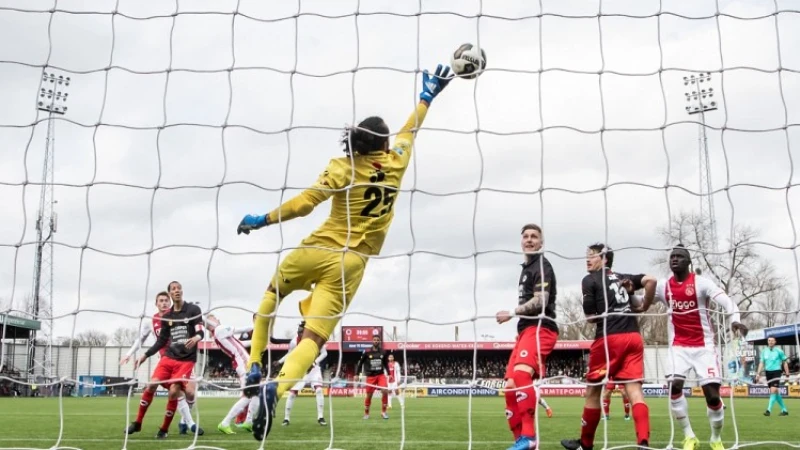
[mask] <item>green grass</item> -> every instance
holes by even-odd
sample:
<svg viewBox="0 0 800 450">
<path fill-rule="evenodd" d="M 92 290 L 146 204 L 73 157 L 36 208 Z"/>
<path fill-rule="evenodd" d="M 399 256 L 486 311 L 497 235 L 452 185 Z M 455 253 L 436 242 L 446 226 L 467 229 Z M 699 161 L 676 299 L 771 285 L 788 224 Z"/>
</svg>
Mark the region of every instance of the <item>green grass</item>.
<svg viewBox="0 0 800 450">
<path fill-rule="evenodd" d="M 314 398 L 303 397 L 296 401 L 292 414 L 292 425 L 286 428 L 276 424 L 264 447 L 271 449 L 326 449 L 333 431 L 335 439 L 331 448 L 352 450 L 367 449 L 400 448 L 401 434 L 401 411 L 396 403 L 388 421 L 382 420 L 374 401 L 372 419 L 362 420 L 363 399 L 335 398 L 333 421 L 329 416 L 326 400 L 326 416 L 334 428 L 316 425 Z M 405 449 L 467 449 L 469 439 L 468 416 L 468 398 L 408 398 L 405 414 Z M 64 434 L 58 446 L 101 450 L 123 449 L 125 424 L 125 398 L 68 398 L 63 401 Z M 59 434 L 59 399 L 31 398 L 0 398 L 0 448 L 52 448 Z M 735 408 L 740 440 L 746 442 L 785 440 L 797 445 L 800 441 L 800 429 L 793 414 L 787 417 L 762 415 L 768 399 L 736 398 Z M 472 449 L 505 449 L 511 442 L 504 415 L 503 398 L 476 397 L 472 403 Z M 203 398 L 198 402 L 202 425 L 207 433 L 198 440 L 197 446 L 228 449 L 257 449 L 259 445 L 250 434 L 223 435 L 216 430 L 216 425 L 236 399 Z M 548 401 L 556 414 L 551 420 L 542 414 L 540 420 L 541 450 L 560 449 L 559 439 L 576 437 L 579 433 L 582 399 L 550 397 Z M 148 412 L 142 432 L 130 436 L 126 448 L 130 450 L 189 448 L 193 436 L 177 435 L 177 416 L 167 441 L 154 441 L 154 435 L 162 419 L 165 400 L 158 397 Z M 614 398 L 612 404 L 612 420 L 599 425 L 596 449 L 602 448 L 604 425 L 608 426 L 608 446 L 632 445 L 634 438 L 634 423 L 622 420 L 620 399 Z M 652 428 L 651 446 L 666 448 L 670 433 L 667 398 L 650 398 L 649 402 Z M 690 414 L 695 430 L 706 450 L 709 431 L 703 399 L 690 398 Z M 728 406 L 723 437 L 728 449 L 734 438 L 732 409 Z M 747 448 L 770 449 L 789 449 L 780 444 L 764 444 Z M 130 413 L 135 416 L 139 397 L 130 400 Z M 277 421 L 282 420 L 284 402 L 280 402 Z M 796 403 L 788 399 L 791 414 Z"/>
</svg>

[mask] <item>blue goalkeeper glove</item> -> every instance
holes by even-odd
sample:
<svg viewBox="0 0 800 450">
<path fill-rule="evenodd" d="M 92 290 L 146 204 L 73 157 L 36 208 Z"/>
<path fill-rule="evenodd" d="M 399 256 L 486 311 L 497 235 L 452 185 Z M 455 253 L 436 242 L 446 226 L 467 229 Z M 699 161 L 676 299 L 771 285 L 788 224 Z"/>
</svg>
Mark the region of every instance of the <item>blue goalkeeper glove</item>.
<svg viewBox="0 0 800 450">
<path fill-rule="evenodd" d="M 268 220 L 267 215 L 256 216 L 254 215 L 246 215 L 239 224 L 237 228 L 237 234 L 249 234 L 251 230 L 257 230 L 264 227 L 268 225 Z"/>
<path fill-rule="evenodd" d="M 425 101 L 430 104 L 433 100 L 449 83 L 454 78 L 454 74 L 450 74 L 450 67 L 439 64 L 434 75 L 430 75 L 427 70 L 423 72 L 422 92 L 420 94 L 420 99 Z"/>
</svg>

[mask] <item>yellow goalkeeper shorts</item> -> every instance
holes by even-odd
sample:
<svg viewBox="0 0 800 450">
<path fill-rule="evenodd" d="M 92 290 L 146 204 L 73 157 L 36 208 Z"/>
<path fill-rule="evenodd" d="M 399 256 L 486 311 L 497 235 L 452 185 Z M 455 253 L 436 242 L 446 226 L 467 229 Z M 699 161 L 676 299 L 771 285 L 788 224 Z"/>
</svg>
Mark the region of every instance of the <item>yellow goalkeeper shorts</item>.
<svg viewBox="0 0 800 450">
<path fill-rule="evenodd" d="M 329 338 L 339 321 L 338 315 L 346 310 L 360 285 L 367 262 L 366 257 L 350 252 L 345 253 L 316 248 L 301 248 L 291 251 L 281 263 L 271 285 L 277 290 L 279 298 L 283 298 L 296 290 L 312 291 L 309 297 L 299 303 L 300 311 L 306 322 L 305 328 L 325 339 Z"/>
</svg>

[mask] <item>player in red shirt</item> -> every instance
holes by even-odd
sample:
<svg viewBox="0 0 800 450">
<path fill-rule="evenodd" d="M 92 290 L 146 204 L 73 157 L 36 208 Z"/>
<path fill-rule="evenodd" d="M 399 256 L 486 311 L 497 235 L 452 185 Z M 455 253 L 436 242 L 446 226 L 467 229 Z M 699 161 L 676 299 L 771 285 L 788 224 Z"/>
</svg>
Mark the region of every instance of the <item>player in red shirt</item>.
<svg viewBox="0 0 800 450">
<path fill-rule="evenodd" d="M 724 422 L 724 406 L 720 398 L 721 372 L 715 342 L 715 335 L 710 316 L 710 303 L 714 302 L 724 310 L 733 333 L 745 337 L 749 329 L 742 324 L 737 304 L 712 281 L 691 271 L 691 257 L 689 251 L 680 244 L 670 252 L 669 265 L 674 276 L 658 281 L 655 296 L 656 301 L 663 302 L 669 308 L 668 337 L 669 345 L 667 378 L 671 385 L 671 412 L 684 431 L 683 449 L 688 450 L 698 450 L 699 441 L 693 431 L 688 415 L 688 404 L 683 394 L 684 382 L 690 371 L 694 371 L 699 379 L 707 403 L 707 415 L 711 429 L 710 446 L 712 450 L 725 450 L 720 437 Z M 651 306 L 646 298 L 644 308 Z"/>
<path fill-rule="evenodd" d="M 624 420 L 630 420 L 630 414 L 631 404 L 624 384 L 620 384 L 610 381 L 606 384 L 606 388 L 603 392 L 602 402 L 603 414 L 603 419 L 606 420 L 610 419 L 610 405 L 612 394 L 616 389 L 620 392 L 624 408 Z"/>
<path fill-rule="evenodd" d="M 518 336 L 508 364 L 505 376 L 506 382 L 506 416 L 511 430 L 515 438 L 515 444 L 507 450 L 521 450 L 536 449 L 538 445 L 535 423 L 538 402 L 534 379 L 544 378 L 546 371 L 546 359 L 555 346 L 559 331 L 556 322 L 555 304 L 557 291 L 555 274 L 549 261 L 540 252 L 543 240 L 541 227 L 535 224 L 528 224 L 522 227 L 521 247 L 525 257 L 518 285 L 518 304 L 513 313 L 506 311 L 499 311 L 496 315 L 496 319 L 499 324 L 505 323 L 515 316 L 521 316 L 517 326 Z"/>
<path fill-rule="evenodd" d="M 150 322 L 142 325 L 139 338 L 134 343 L 126 354 L 120 361 L 120 365 L 125 365 L 151 334 L 157 339 L 160 333 L 162 326 L 161 316 L 172 308 L 172 302 L 169 295 L 165 290 L 157 294 L 155 300 L 157 311 Z M 145 387 L 141 397 L 140 404 L 136 420 L 126 429 L 127 434 L 131 434 L 141 430 L 141 424 L 160 384 L 158 379 L 153 376 L 150 381 Z M 182 396 L 178 401 L 178 410 L 182 417 L 181 423 L 188 428 L 195 425 L 193 420 L 186 400 L 186 396 Z M 161 357 L 167 349 L 163 349 L 159 353 Z M 169 388 L 168 384 L 164 384 L 165 389 Z M 154 376 L 158 369 L 158 365 L 154 371 Z M 186 434 L 182 428 L 181 434 Z M 199 434 L 203 434 L 201 428 Z"/>
<path fill-rule="evenodd" d="M 630 296 L 635 290 L 645 288 L 645 295 L 652 299 L 657 283 L 654 277 L 642 274 L 634 275 L 613 272 L 614 252 L 601 243 L 588 246 L 586 261 L 588 274 L 582 279 L 583 309 L 588 321 L 596 325 L 596 335 L 590 349 L 584 408 L 581 423 L 581 435 L 579 439 L 561 441 L 563 447 L 570 450 L 592 450 L 596 431 L 601 418 L 601 396 L 605 380 L 613 380 L 614 384 L 621 383 L 630 398 L 635 426 L 636 442 L 640 449 L 649 448 L 650 431 L 648 406 L 644 401 L 642 386 L 644 375 L 644 343 L 640 333 L 637 318 L 633 312 L 632 303 L 639 307 L 644 303 L 638 296 L 633 302 Z"/>
<path fill-rule="evenodd" d="M 369 414 L 372 398 L 376 389 L 380 389 L 382 394 L 382 419 L 388 419 L 389 417 L 386 411 L 388 400 L 387 380 L 385 375 L 388 370 L 387 363 L 387 358 L 382 349 L 380 336 L 373 336 L 373 345 L 370 349 L 363 352 L 357 364 L 356 373 L 360 373 L 363 366 L 366 376 L 366 396 L 364 406 L 365 410 L 364 419 L 369 419 Z"/>
<path fill-rule="evenodd" d="M 162 424 L 156 436 L 159 440 L 167 437 L 167 433 L 178 405 L 178 399 L 183 394 L 189 396 L 189 387 L 197 357 L 197 343 L 204 337 L 202 313 L 198 305 L 184 302 L 181 283 L 174 281 L 168 285 L 168 290 L 173 301 L 173 307 L 162 316 L 162 327 L 157 340 L 144 354 L 136 360 L 134 368 L 138 368 L 149 357 L 159 352 L 165 346 L 166 350 L 160 360 L 153 375 L 153 379 L 164 380 L 175 380 L 167 383 L 169 387 L 167 410 Z M 202 433 L 198 426 L 192 425 L 192 432 Z M 141 422 L 137 427 L 141 430 Z"/>
</svg>

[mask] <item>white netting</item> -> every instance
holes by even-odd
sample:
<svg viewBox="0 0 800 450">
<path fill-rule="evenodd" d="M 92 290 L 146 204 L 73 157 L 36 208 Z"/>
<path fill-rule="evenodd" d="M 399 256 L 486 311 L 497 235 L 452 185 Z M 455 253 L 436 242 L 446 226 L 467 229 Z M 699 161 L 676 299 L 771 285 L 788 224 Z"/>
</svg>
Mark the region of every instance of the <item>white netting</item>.
<svg viewBox="0 0 800 450">
<path fill-rule="evenodd" d="M 182 282 L 188 298 L 231 325 L 246 326 L 278 261 L 325 218 L 327 205 L 307 217 L 237 238 L 234 228 L 244 214 L 267 212 L 309 185 L 329 158 L 341 156 L 335 143 L 344 127 L 373 114 L 382 115 L 394 134 L 417 102 L 422 71 L 447 62 L 452 51 L 463 42 L 473 42 L 488 52 L 488 71 L 475 81 L 455 80 L 435 102 L 420 133 L 389 238 L 381 255 L 373 258 L 344 325 L 400 325 L 404 374 L 409 371 L 408 341 L 450 340 L 451 326 L 464 324 L 473 347 L 470 375 L 450 388 L 475 386 L 479 380 L 478 336 L 490 334 L 493 341 L 512 341 L 514 325 L 495 326 L 495 311 L 513 307 L 520 255 L 517 242 L 520 224 L 534 221 L 545 229 L 544 251 L 555 266 L 562 300 L 579 291 L 586 245 L 601 240 L 615 249 L 620 271 L 666 274 L 650 264 L 666 252 L 665 234 L 695 246 L 695 258 L 725 269 L 710 278 L 736 284 L 740 274 L 754 283 L 733 294 L 764 326 L 796 323 L 800 293 L 794 167 L 800 91 L 800 10 L 791 2 L 515 2 L 133 1 L 77 2 L 2 2 L 0 9 L 0 95 L 0 208 L 0 301 L 3 335 L 26 326 L 7 317 L 30 318 L 32 304 L 39 300 L 42 329 L 31 374 L 25 338 L 6 340 L 0 351 L 1 380 L 28 392 L 33 385 L 58 397 L 59 433 L 41 438 L 0 436 L 0 447 L 66 448 L 83 446 L 64 420 L 66 385 L 92 396 L 93 384 L 118 387 L 128 401 L 110 429 L 96 429 L 94 442 L 109 448 L 129 445 L 119 431 L 130 422 L 139 393 L 133 389 L 152 373 L 153 359 L 137 372 L 118 364 L 125 351 L 103 347 L 116 329 L 137 327 L 151 319 L 154 295 L 174 279 Z M 51 302 L 27 290 L 36 265 L 40 190 L 53 186 L 58 228 L 49 241 L 55 249 L 49 283 Z M 683 76 L 711 73 L 719 109 L 704 116 L 686 115 Z M 800 446 L 800 436 L 788 434 L 773 444 L 747 436 L 732 388 L 725 399 L 733 434 L 725 434 L 726 446 Z M 36 105 L 45 73 L 70 77 L 68 110 L 49 115 Z M 466 435 L 439 445 L 472 448 L 506 445 L 476 435 L 475 400 L 469 390 Z M 330 448 L 360 444 L 353 436 L 341 435 L 332 394 L 328 399 L 329 436 L 309 443 Z M 699 182 L 697 128 L 701 121 L 709 145 L 711 183 Z M 700 211 L 701 225 L 708 223 L 708 196 L 714 197 L 717 243 L 713 244 L 684 211 Z M 542 448 L 558 448 L 562 432 L 577 435 L 579 424 L 555 431 L 536 417 Z M 277 315 L 277 333 L 292 331 L 298 319 L 294 296 Z M 667 426 L 669 400 L 649 399 L 652 427 Z M 421 443 L 407 423 L 414 411 L 400 411 L 400 448 Z M 199 384 L 225 392 L 237 389 L 213 379 L 205 352 Z M 721 365 L 741 351 L 739 342 L 720 334 Z M 631 444 L 609 438 L 609 422 L 603 422 L 595 445 L 609 449 Z M 53 180 L 40 177 L 45 145 L 54 149 Z M 680 430 L 673 425 L 667 438 L 654 438 L 653 447 L 680 442 Z M 565 329 L 584 322 L 582 315 L 561 314 L 559 322 Z M 781 278 L 781 299 L 757 282 Z M 646 383 L 663 384 L 663 368 L 646 371 Z M 743 252 L 754 252 L 749 267 L 731 270 Z M 160 404 L 147 413 L 153 431 L 161 417 Z M 273 431 L 266 446 L 291 445 Z M 203 415 L 202 425 L 211 432 L 219 418 Z M 340 374 L 345 353 L 328 362 Z M 208 434 L 176 445 L 200 446 Z M 742 239 L 739 226 L 761 231 Z M 197 421 L 204 410 L 202 397 L 195 407 Z M 786 352 L 800 353 L 796 338 Z M 766 260 L 775 272 L 758 272 Z M 699 413 L 695 429 L 707 427 Z M 432 384 L 420 376 L 421 390 Z M 216 438 L 211 448 L 226 447 Z"/>
</svg>

